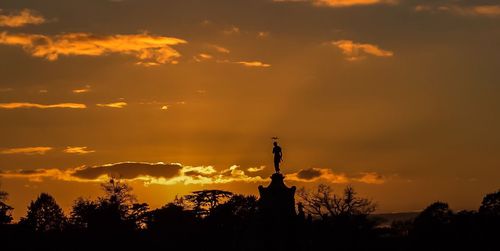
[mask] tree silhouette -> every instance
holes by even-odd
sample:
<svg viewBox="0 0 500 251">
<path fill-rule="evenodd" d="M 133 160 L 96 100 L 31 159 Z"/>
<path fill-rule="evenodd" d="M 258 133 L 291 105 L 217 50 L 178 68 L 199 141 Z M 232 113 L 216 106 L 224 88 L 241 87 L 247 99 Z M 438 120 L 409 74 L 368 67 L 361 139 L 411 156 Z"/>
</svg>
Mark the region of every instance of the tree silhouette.
<svg viewBox="0 0 500 251">
<path fill-rule="evenodd" d="M 437 202 L 433 203 L 426 208 L 415 218 L 414 223 L 413 229 L 411 233 L 413 236 L 422 241 L 434 243 L 435 242 L 443 242 L 448 236 L 450 228 L 450 224 L 453 217 L 453 213 L 449 207 L 447 203 L 441 202 Z"/>
<path fill-rule="evenodd" d="M 52 196 L 46 193 L 41 193 L 38 198 L 30 203 L 26 217 L 20 219 L 20 224 L 27 226 L 33 230 L 39 232 L 58 231 L 62 230 L 66 220 L 62 210 L 55 200 Z"/>
<path fill-rule="evenodd" d="M 496 192 L 488 194 L 483 198 L 479 211 L 480 214 L 485 215 L 492 217 L 500 217 L 500 190 Z"/>
<path fill-rule="evenodd" d="M 97 209 L 99 205 L 95 202 L 81 197 L 74 201 L 70 215 L 70 221 L 72 224 L 74 226 L 81 229 L 85 229 L 91 227 L 95 224 L 96 216 Z"/>
<path fill-rule="evenodd" d="M 149 212 L 146 222 L 147 229 L 151 231 L 171 235 L 181 235 L 191 231 L 194 227 L 195 223 L 195 216 L 192 211 L 185 210 L 185 208 L 175 203 L 168 203 L 168 204 L 158 209 Z"/>
<path fill-rule="evenodd" d="M 233 224 L 242 223 L 243 221 L 250 220 L 254 218 L 256 214 L 258 209 L 258 204 L 256 196 L 234 195 L 229 200 L 224 203 L 217 206 L 212 210 L 208 217 L 210 221 L 214 221 L 218 224 L 222 224 L 233 223 Z"/>
<path fill-rule="evenodd" d="M 479 210 L 479 222 L 483 237 L 491 242 L 495 242 L 500 234 L 500 190 L 496 192 L 488 194 L 484 197 Z"/>
<path fill-rule="evenodd" d="M 71 213 L 71 222 L 77 227 L 100 231 L 118 231 L 142 228 L 145 226 L 146 214 L 150 207 L 145 203 L 133 203 L 136 201 L 135 197 L 132 193 L 132 188 L 128 185 L 120 180 L 116 179 L 110 179 L 109 182 L 101 184 L 105 196 L 100 197 L 95 201 L 88 200 L 80 198 L 75 201 Z"/>
<path fill-rule="evenodd" d="M 125 212 L 129 209 L 130 205 L 136 201 L 135 196 L 131 192 L 133 188 L 119 179 L 111 178 L 109 182 L 101 184 L 102 188 L 106 195 L 99 200 L 106 201 L 110 204 L 117 205 L 121 211 Z"/>
<path fill-rule="evenodd" d="M 367 215 L 375 211 L 377 205 L 367 198 L 358 197 L 353 187 L 347 186 L 344 190 L 342 195 L 336 195 L 331 187 L 324 184 L 320 184 L 315 191 L 310 192 L 302 188 L 298 190 L 297 194 L 305 210 L 310 214 L 317 217 L 325 218 L 339 216 L 346 216 Z"/>
<path fill-rule="evenodd" d="M 149 206 L 147 203 L 134 203 L 129 209 L 127 220 L 134 224 L 134 228 L 137 229 L 142 229 L 146 228 L 147 216 L 148 216 Z"/>
<path fill-rule="evenodd" d="M 199 217 L 203 217 L 211 213 L 213 209 L 223 202 L 227 201 L 229 199 L 233 196 L 233 193 L 231 192 L 220 190 L 203 190 L 199 191 L 195 191 L 188 195 L 184 196 L 185 200 L 190 204 L 194 213 Z"/>
<path fill-rule="evenodd" d="M 8 193 L 4 191 L 0 190 L 0 224 L 7 224 L 11 222 L 12 220 L 11 212 L 13 209 L 12 207 L 6 204 L 6 202 L 8 198 Z"/>
</svg>

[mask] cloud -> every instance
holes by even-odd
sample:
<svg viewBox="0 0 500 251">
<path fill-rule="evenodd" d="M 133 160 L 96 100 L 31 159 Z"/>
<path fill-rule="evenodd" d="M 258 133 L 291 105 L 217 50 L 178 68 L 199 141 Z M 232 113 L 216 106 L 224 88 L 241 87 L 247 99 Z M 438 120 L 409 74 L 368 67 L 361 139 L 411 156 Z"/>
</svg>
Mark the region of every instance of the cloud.
<svg viewBox="0 0 500 251">
<path fill-rule="evenodd" d="M 364 173 L 361 173 L 361 177 L 352 179 L 358 182 L 369 184 L 382 184 L 386 182 L 385 177 L 377 173 L 373 172 L 368 172 Z"/>
<path fill-rule="evenodd" d="M 285 177 L 289 180 L 301 182 L 309 182 L 324 181 L 332 183 L 337 183 L 341 184 L 355 182 L 363 183 L 368 184 L 381 184 L 385 183 L 386 179 L 381 175 L 377 173 L 373 172 L 363 172 L 358 175 L 354 176 L 349 176 L 343 173 L 334 173 L 331 169 L 323 168 L 311 168 L 307 169 L 303 169 L 295 173 L 289 174 Z"/>
<path fill-rule="evenodd" d="M 172 37 L 156 36 L 150 35 L 146 33 L 139 34 L 119 35 L 112 35 L 104 36 L 87 33 L 69 33 L 60 35 L 50 36 L 34 34 L 10 34 L 3 31 L 0 35 L 0 44 L 22 47 L 25 51 L 35 57 L 39 57 L 44 58 L 50 61 L 55 61 L 61 56 L 102 56 L 114 53 L 126 55 L 130 55 L 138 59 L 138 64 L 150 66 L 171 63 L 175 64 L 179 61 L 175 60 L 180 57 L 180 53 L 170 46 L 188 43 L 184 40 Z"/>
<path fill-rule="evenodd" d="M 41 182 L 45 179 L 51 179 L 71 181 L 77 181 L 77 179 L 72 178 L 70 173 L 67 171 L 53 168 L 51 169 L 40 169 L 28 170 L 6 171 L 0 173 L 0 177 L 4 178 L 8 178 L 13 179 L 11 178 L 27 179 L 33 182 Z"/>
<path fill-rule="evenodd" d="M 354 61 L 364 59 L 366 55 L 369 55 L 379 57 L 391 57 L 395 54 L 393 52 L 381 49 L 376 45 L 365 43 L 357 43 L 350 40 L 340 40 L 338 41 L 334 41 L 330 43 L 341 50 L 343 54 L 347 57 L 346 59 L 350 61 Z"/>
<path fill-rule="evenodd" d="M 103 176 L 110 177 L 117 177 L 125 179 L 135 179 L 140 177 L 147 176 L 158 178 L 171 178 L 177 176 L 182 168 L 181 164 L 166 164 L 161 162 L 155 163 L 133 162 L 123 162 L 119 163 L 109 164 L 98 166 L 79 168 L 72 172 L 72 176 L 83 179 L 92 180 L 96 180 Z"/>
<path fill-rule="evenodd" d="M 47 105 L 41 104 L 22 102 L 18 102 L 16 103 L 0 103 L 0 109 L 7 109 L 28 108 L 37 108 L 41 109 L 58 108 L 83 109 L 87 108 L 85 104 L 73 103 L 67 103 L 51 104 Z"/>
<path fill-rule="evenodd" d="M 398 1 L 396 0 L 272 0 L 275 2 L 304 2 L 309 3 L 315 6 L 322 7 L 329 7 L 336 8 L 356 6 L 370 5 L 383 4 L 388 4 L 393 5 L 398 3 Z"/>
<path fill-rule="evenodd" d="M 220 53 L 224 53 L 226 54 L 230 53 L 230 50 L 224 47 L 217 45 L 212 45 L 210 46 L 216 50 L 216 51 Z"/>
<path fill-rule="evenodd" d="M 345 174 L 341 173 L 338 174 L 333 172 L 331 169 L 313 168 L 303 169 L 298 172 L 287 175 L 287 179 L 289 180 L 303 182 L 312 182 L 317 181 L 321 179 L 333 183 L 349 183 L 349 178 Z"/>
<path fill-rule="evenodd" d="M 232 25 L 234 26 L 231 26 L 224 30 L 222 32 L 227 35 L 239 34 L 240 32 L 240 28 L 236 26 Z"/>
<path fill-rule="evenodd" d="M 36 155 L 43 155 L 47 152 L 53 149 L 52 147 L 26 147 L 22 148 L 11 148 L 0 150 L 0 154 L 17 154 Z"/>
<path fill-rule="evenodd" d="M 77 89 L 72 90 L 72 92 L 77 94 L 90 92 L 91 88 L 91 86 L 90 85 L 86 85 L 85 87 Z"/>
<path fill-rule="evenodd" d="M 37 25 L 42 24 L 46 22 L 46 19 L 35 11 L 28 9 L 23 9 L 23 10 L 16 12 L 11 13 L 9 14 L 0 14 L 0 27 L 22 27 L 28 25 Z M 0 12 L 1 13 L 1 9 Z"/>
<path fill-rule="evenodd" d="M 440 3 L 442 4 L 423 4 L 415 6 L 414 10 L 417 12 L 422 12 L 439 13 L 443 12 L 450 13 L 455 15 L 464 16 L 473 16 L 496 17 L 500 17 L 500 5 L 461 5 L 457 3 L 451 3 L 447 4 Z"/>
<path fill-rule="evenodd" d="M 237 62 L 231 62 L 233 63 L 242 65 L 248 67 L 261 67 L 266 68 L 272 66 L 269 64 L 258 61 L 239 61 Z"/>
<path fill-rule="evenodd" d="M 297 177 L 301 179 L 307 180 L 316 179 L 314 178 L 319 178 L 322 174 L 320 170 L 318 169 L 311 168 L 309 169 L 301 170 L 297 173 Z"/>
<path fill-rule="evenodd" d="M 258 167 L 251 167 L 246 170 L 249 172 L 258 172 L 262 171 L 267 167 L 265 166 L 262 166 Z"/>
<path fill-rule="evenodd" d="M 81 154 L 86 154 L 96 152 L 93 150 L 88 150 L 88 147 L 75 147 L 69 146 L 63 151 L 66 153 L 74 154 L 78 154 L 83 155 Z"/>
<path fill-rule="evenodd" d="M 123 108 L 128 105 L 126 102 L 115 102 L 113 103 L 99 104 L 95 104 L 99 107 L 103 107 L 116 108 Z"/>
<path fill-rule="evenodd" d="M 199 62 L 212 59 L 213 57 L 212 55 L 205 53 L 201 53 L 197 55 L 192 58 L 197 62 Z"/>
<path fill-rule="evenodd" d="M 168 164 L 160 162 L 156 163 L 136 162 L 121 162 L 90 167 L 84 166 L 64 170 L 58 169 L 40 169 L 30 170 L 6 171 L 0 174 L 3 178 L 24 178 L 33 181 L 42 181 L 45 179 L 50 179 L 79 182 L 103 182 L 107 180 L 111 177 L 117 177 L 129 181 L 142 181 L 145 185 L 150 184 L 172 185 L 177 184 L 218 184 L 236 182 L 261 182 L 268 181 L 258 176 L 249 176 L 235 164 L 229 168 L 218 172 L 213 166 L 183 166 L 177 163 Z"/>
<path fill-rule="evenodd" d="M 168 163 L 159 162 L 155 163 L 139 162 L 120 162 L 116 163 L 93 166 L 82 166 L 63 170 L 55 168 L 49 169 L 6 171 L 0 174 L 4 178 L 24 178 L 33 181 L 42 181 L 45 179 L 51 179 L 78 182 L 105 182 L 111 177 L 123 179 L 127 181 L 139 181 L 147 185 L 151 184 L 168 185 L 182 184 L 186 185 L 193 184 L 205 185 L 216 184 L 223 184 L 237 182 L 253 183 L 258 182 L 260 183 L 269 182 L 269 179 L 260 176 L 247 174 L 239 165 L 233 165 L 226 169 L 219 171 L 212 166 L 184 166 L 178 163 Z M 331 169 L 323 168 L 310 168 L 308 169 L 303 169 L 297 172 L 285 175 L 288 181 L 303 182 L 309 183 L 318 181 L 342 184 L 354 182 L 369 184 L 385 184 L 386 178 L 381 175 L 374 172 L 366 172 L 350 177 L 342 173 L 334 173 Z M 261 166 L 257 168 L 248 168 L 247 171 L 251 173 L 263 170 L 265 166 Z"/>
</svg>

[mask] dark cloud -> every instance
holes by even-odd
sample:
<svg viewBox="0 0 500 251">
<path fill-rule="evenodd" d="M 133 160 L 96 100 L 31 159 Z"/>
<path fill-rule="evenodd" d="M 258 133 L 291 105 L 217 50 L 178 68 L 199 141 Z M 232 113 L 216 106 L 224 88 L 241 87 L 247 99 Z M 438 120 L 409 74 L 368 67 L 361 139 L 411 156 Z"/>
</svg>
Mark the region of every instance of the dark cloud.
<svg viewBox="0 0 500 251">
<path fill-rule="evenodd" d="M 43 169 L 35 169 L 31 170 L 20 170 L 16 173 L 23 175 L 27 175 L 40 174 L 47 172 Z"/>
<path fill-rule="evenodd" d="M 180 164 L 151 163 L 150 163 L 132 162 L 124 162 L 118 163 L 91 167 L 87 167 L 80 169 L 76 170 L 72 175 L 75 177 L 86 179 L 96 179 L 100 176 L 104 175 L 113 176 L 125 179 L 132 179 L 136 178 L 140 176 L 150 176 L 158 178 L 171 178 L 177 176 L 182 168 Z"/>
<path fill-rule="evenodd" d="M 301 170 L 297 173 L 297 177 L 301 179 L 307 180 L 311 180 L 315 178 L 320 177 L 322 173 L 318 170 L 313 168 L 308 168 L 310 169 L 305 169 Z"/>
</svg>

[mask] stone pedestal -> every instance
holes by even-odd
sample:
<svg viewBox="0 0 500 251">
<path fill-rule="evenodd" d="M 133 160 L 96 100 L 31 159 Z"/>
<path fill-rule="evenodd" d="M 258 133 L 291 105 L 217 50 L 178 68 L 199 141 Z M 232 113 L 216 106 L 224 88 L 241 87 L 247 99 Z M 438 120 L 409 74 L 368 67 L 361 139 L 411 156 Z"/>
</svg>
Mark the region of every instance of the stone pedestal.
<svg viewBox="0 0 500 251">
<path fill-rule="evenodd" d="M 300 250 L 300 247 L 297 232 L 297 219 L 294 196 L 296 190 L 296 186 L 287 187 L 284 182 L 284 177 L 282 174 L 276 173 L 271 176 L 271 182 L 268 187 L 258 186 L 260 196 L 259 200 L 260 222 L 260 226 L 258 242 L 261 243 L 262 250 L 285 251 L 289 251 Z"/>
<path fill-rule="evenodd" d="M 258 187 L 260 195 L 259 204 L 261 212 L 266 216 L 271 217 L 276 220 L 283 219 L 292 218 L 296 216 L 295 203 L 294 197 L 296 189 L 294 185 L 290 188 L 284 184 L 284 175 L 276 173 L 271 176 L 271 184 L 267 187 L 260 186 Z"/>
</svg>

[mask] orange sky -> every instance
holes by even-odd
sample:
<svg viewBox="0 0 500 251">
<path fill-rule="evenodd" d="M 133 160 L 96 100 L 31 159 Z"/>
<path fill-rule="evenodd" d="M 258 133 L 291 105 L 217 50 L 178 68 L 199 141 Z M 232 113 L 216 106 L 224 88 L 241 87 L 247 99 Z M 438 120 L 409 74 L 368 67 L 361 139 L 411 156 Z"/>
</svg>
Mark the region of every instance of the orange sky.
<svg viewBox="0 0 500 251">
<path fill-rule="evenodd" d="M 99 196 L 99 184 L 110 175 L 120 175 L 132 184 L 139 199 L 157 208 L 179 195 L 198 189 L 217 188 L 256 195 L 258 185 L 267 183 L 272 171 L 272 136 L 279 136 L 284 152 L 283 172 L 289 185 L 312 187 L 320 183 L 330 184 L 338 191 L 350 183 L 363 195 L 375 199 L 381 212 L 420 210 L 435 200 L 448 201 L 453 209 L 476 209 L 484 194 L 499 189 L 500 139 L 499 127 L 500 5 L 497 1 L 335 0 L 222 0 L 218 1 L 102 0 L 28 0 L 20 1 L 9 0 L 0 2 L 0 189 L 9 192 L 16 219 L 24 215 L 29 201 L 41 192 L 51 193 L 66 210 L 78 196 L 93 197 Z"/>
</svg>

